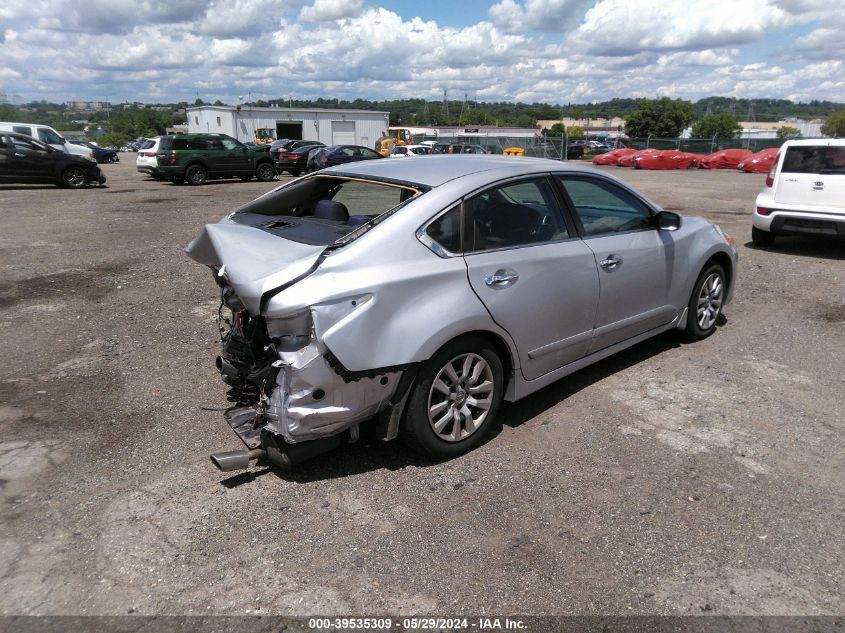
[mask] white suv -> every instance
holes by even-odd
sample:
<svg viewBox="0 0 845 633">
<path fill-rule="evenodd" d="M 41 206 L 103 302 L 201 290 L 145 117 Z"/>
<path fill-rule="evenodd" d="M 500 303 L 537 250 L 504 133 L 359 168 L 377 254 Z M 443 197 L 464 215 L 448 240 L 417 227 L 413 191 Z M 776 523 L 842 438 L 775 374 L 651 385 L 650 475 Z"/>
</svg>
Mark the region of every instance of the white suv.
<svg viewBox="0 0 845 633">
<path fill-rule="evenodd" d="M 159 171 L 156 155 L 159 148 L 161 136 L 158 136 L 153 138 L 144 140 L 138 149 L 136 161 L 136 168 L 138 172 L 148 174 L 156 180 L 162 180 L 163 177 Z"/>
<path fill-rule="evenodd" d="M 757 197 L 752 218 L 752 241 L 757 246 L 770 246 L 777 235 L 834 235 L 845 236 L 845 139 L 804 139 L 787 141 L 781 148 L 774 164 L 766 179 L 765 185 Z"/>
</svg>

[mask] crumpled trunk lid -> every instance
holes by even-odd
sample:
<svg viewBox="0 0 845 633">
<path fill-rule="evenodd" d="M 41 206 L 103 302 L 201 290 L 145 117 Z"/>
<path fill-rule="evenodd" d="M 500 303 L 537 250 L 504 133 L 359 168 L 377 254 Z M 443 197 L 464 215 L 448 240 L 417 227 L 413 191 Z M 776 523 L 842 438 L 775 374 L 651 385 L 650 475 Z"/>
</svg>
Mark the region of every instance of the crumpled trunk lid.
<svg viewBox="0 0 845 633">
<path fill-rule="evenodd" d="M 237 295 L 252 315 L 260 315 L 262 295 L 307 274 L 317 263 L 326 246 L 304 244 L 288 240 L 260 229 L 227 221 L 206 225 L 203 230 L 185 249 L 189 257 L 206 266 L 224 268 L 225 274 Z"/>
</svg>

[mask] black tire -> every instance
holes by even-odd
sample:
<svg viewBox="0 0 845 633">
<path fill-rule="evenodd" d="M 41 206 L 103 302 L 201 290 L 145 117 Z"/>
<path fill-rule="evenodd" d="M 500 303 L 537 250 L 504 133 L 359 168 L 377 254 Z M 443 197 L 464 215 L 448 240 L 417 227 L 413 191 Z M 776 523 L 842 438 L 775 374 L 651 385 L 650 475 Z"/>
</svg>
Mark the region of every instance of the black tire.
<svg viewBox="0 0 845 633">
<path fill-rule="evenodd" d="M 476 336 L 465 336 L 444 346 L 430 359 L 422 364 L 410 393 L 400 430 L 400 436 L 407 445 L 415 450 L 437 458 L 450 458 L 466 453 L 480 444 L 488 434 L 494 423 L 503 396 L 504 382 L 502 363 L 492 345 L 483 338 Z M 441 389 L 435 388 L 435 382 L 450 364 L 457 378 L 470 374 L 469 380 L 476 382 L 472 386 L 469 381 L 453 382 L 446 374 L 440 381 Z M 450 412 L 455 413 L 457 404 L 470 413 L 470 420 L 479 416 L 478 426 L 471 430 L 466 417 L 450 418 Z M 481 396 L 477 402 L 490 402 L 485 415 L 482 406 L 476 407 L 468 403 L 473 397 L 472 389 L 482 389 L 473 393 Z M 435 422 L 442 425 L 438 432 L 434 429 L 435 423 L 429 419 L 429 411 L 443 406 L 432 416 L 441 418 Z M 442 388 L 451 388 L 451 395 L 446 395 Z M 489 391 L 483 388 L 489 383 L 493 384 Z M 478 378 L 471 378 L 474 371 L 479 373 Z M 468 356 L 471 364 L 465 365 Z M 452 439 L 442 439 L 450 434 Z M 469 366 L 469 372 L 462 371 Z"/>
<path fill-rule="evenodd" d="M 711 263 L 704 268 L 697 279 L 688 306 L 687 323 L 684 332 L 684 337 L 689 340 L 701 340 L 711 335 L 715 330 L 720 316 L 727 290 L 725 271 L 720 264 Z"/>
<path fill-rule="evenodd" d="M 207 170 L 202 165 L 194 164 L 187 167 L 185 174 L 185 180 L 189 185 L 196 186 L 205 184 L 207 177 Z"/>
<path fill-rule="evenodd" d="M 263 162 L 256 167 L 255 176 L 260 182 L 267 182 L 271 181 L 275 178 L 276 174 L 275 169 L 273 165 L 267 162 Z"/>
<path fill-rule="evenodd" d="M 77 189 L 82 188 L 86 186 L 88 177 L 86 169 L 79 165 L 70 165 L 63 170 L 61 174 L 61 185 L 68 188 Z"/>
<path fill-rule="evenodd" d="M 775 234 L 770 232 L 759 229 L 756 227 L 752 227 L 752 243 L 757 247 L 769 247 L 775 242 Z"/>
</svg>

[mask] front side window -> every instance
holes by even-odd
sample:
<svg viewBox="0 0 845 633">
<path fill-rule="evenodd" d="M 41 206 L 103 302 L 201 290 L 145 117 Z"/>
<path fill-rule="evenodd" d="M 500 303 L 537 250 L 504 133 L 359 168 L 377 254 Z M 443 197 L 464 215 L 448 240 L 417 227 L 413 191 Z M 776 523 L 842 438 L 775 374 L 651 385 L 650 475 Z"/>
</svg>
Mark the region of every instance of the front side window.
<svg viewBox="0 0 845 633">
<path fill-rule="evenodd" d="M 51 129 L 45 128 L 37 128 L 38 138 L 43 142 L 48 144 L 61 145 L 65 143 L 64 139 Z"/>
<path fill-rule="evenodd" d="M 572 203 L 575 211 L 582 224 L 586 236 L 590 236 L 634 230 L 641 230 L 655 227 L 651 211 L 644 203 L 615 184 L 603 180 L 573 177 L 561 177 L 560 180 Z"/>
<path fill-rule="evenodd" d="M 487 190 L 465 201 L 472 218 L 472 229 L 473 251 L 481 251 L 567 239 L 569 235 L 549 183 L 546 179 L 536 179 L 505 185 Z"/>
<path fill-rule="evenodd" d="M 227 150 L 237 150 L 243 147 L 241 143 L 234 139 L 230 138 L 223 138 L 221 141 L 223 147 Z"/>
</svg>

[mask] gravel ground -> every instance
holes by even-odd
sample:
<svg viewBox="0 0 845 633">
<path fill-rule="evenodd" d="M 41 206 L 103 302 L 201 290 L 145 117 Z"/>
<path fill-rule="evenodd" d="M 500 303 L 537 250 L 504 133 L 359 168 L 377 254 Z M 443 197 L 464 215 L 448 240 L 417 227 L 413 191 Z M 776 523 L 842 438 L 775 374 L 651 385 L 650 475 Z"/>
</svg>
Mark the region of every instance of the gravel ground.
<svg viewBox="0 0 845 633">
<path fill-rule="evenodd" d="M 214 470 L 207 453 L 241 446 L 221 418 L 225 390 L 212 363 L 218 350 L 215 288 L 207 270 L 189 260 L 180 250 L 202 226 L 276 185 L 227 181 L 194 188 L 153 181 L 135 172 L 134 155 L 123 154 L 121 163 L 104 166 L 108 187 L 78 191 L 32 186 L 1 186 L 0 374 L 0 614 L 590 614 L 844 614 L 844 517 L 845 253 L 842 242 L 784 239 L 773 250 L 755 250 L 750 244 L 750 208 L 765 176 L 712 171 L 646 172 L 608 168 L 668 209 L 707 216 L 736 237 L 741 259 L 737 295 L 719 332 L 705 341 L 689 345 L 663 335 L 589 368 L 501 410 L 502 427 L 487 444 L 460 459 L 442 463 L 425 462 L 396 443 L 380 443 L 369 435 L 288 475 L 259 467 L 234 476 Z"/>
</svg>

